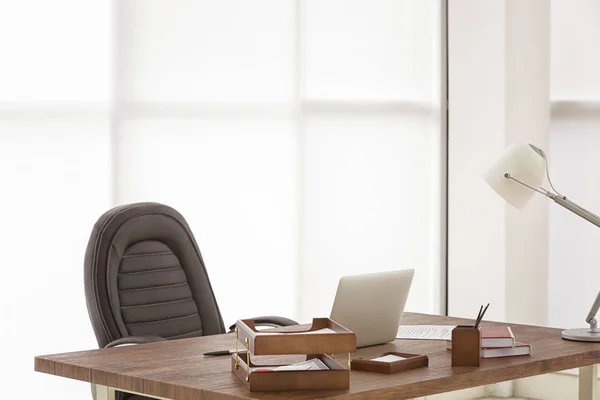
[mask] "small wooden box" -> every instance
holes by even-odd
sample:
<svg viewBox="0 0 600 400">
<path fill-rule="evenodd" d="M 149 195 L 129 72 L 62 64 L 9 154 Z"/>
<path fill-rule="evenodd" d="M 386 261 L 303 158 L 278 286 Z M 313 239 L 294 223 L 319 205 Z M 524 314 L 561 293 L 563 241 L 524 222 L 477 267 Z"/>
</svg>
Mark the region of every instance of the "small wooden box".
<svg viewBox="0 0 600 400">
<path fill-rule="evenodd" d="M 479 366 L 481 357 L 481 333 L 479 329 L 469 325 L 457 325 L 452 332 L 452 366 Z"/>
<path fill-rule="evenodd" d="M 236 353 L 232 355 L 231 367 L 234 374 L 250 392 L 262 391 L 348 389 L 350 382 L 350 353 L 356 352 L 356 338 L 355 334 L 342 326 L 327 318 L 314 318 L 311 326 L 307 329 L 294 330 L 290 327 L 262 330 L 257 330 L 253 320 L 238 320 L 236 324 Z M 293 355 L 295 354 L 306 354 L 306 361 L 317 357 L 329 368 L 325 370 L 285 370 L 275 371 L 271 369 L 282 365 L 256 365 L 251 358 L 256 355 Z M 348 370 L 326 354 L 339 354 L 348 352 Z M 240 341 L 244 347 L 239 348 Z"/>
<path fill-rule="evenodd" d="M 386 362 L 367 360 L 360 358 L 352 360 L 351 365 L 352 370 L 381 373 L 391 374 L 409 370 L 422 367 L 428 367 L 428 356 L 422 355 L 394 352 L 386 352 L 381 355 L 381 357 L 388 355 L 395 355 L 406 359 L 392 362 Z"/>
</svg>

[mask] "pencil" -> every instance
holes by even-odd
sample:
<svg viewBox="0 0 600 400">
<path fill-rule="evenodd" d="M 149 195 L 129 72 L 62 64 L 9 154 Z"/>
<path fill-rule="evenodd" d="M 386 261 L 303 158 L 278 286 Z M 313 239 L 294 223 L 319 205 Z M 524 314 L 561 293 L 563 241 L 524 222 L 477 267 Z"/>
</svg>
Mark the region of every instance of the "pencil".
<svg viewBox="0 0 600 400">
<path fill-rule="evenodd" d="M 475 325 L 479 319 L 480 316 L 483 308 L 483 305 L 481 305 L 477 317 L 475 321 Z"/>
<path fill-rule="evenodd" d="M 479 325 L 479 324 L 483 318 L 490 304 L 489 302 L 478 319 L 476 323 L 475 327 L 476 329 Z"/>
</svg>

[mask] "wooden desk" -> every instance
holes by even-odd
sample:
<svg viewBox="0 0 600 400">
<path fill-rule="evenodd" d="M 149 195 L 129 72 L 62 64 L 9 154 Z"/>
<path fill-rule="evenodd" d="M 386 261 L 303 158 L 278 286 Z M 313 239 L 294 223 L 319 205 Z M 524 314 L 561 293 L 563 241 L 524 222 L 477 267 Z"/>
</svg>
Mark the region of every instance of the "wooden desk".
<svg viewBox="0 0 600 400">
<path fill-rule="evenodd" d="M 359 349 L 354 356 L 375 357 L 386 351 L 397 351 L 429 355 L 429 367 L 391 375 L 352 371 L 350 390 L 334 391 L 273 392 L 250 393 L 239 383 L 230 370 L 230 356 L 204 357 L 202 353 L 213 350 L 233 348 L 234 338 L 232 334 L 186 339 L 117 348 L 76 352 L 35 357 L 35 370 L 41 372 L 98 384 L 98 400 L 112 399 L 115 389 L 136 393 L 142 393 L 150 397 L 173 399 L 208 399 L 212 400 L 249 399 L 408 399 L 580 367 L 580 400 L 598 400 L 596 393 L 596 364 L 600 362 L 600 343 L 571 342 L 561 339 L 561 330 L 510 324 L 517 339 L 532 345 L 534 355 L 499 359 L 483 359 L 480 367 L 450 367 L 450 354 L 443 341 L 420 341 L 400 340 L 382 345 Z M 406 313 L 402 324 L 455 324 L 471 322 L 454 318 Z"/>
</svg>

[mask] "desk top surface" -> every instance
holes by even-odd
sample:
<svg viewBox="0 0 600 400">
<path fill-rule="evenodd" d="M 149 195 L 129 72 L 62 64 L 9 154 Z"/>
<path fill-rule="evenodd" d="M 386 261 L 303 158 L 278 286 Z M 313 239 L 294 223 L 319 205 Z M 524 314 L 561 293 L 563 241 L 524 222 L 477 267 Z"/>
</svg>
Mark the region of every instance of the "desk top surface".
<svg viewBox="0 0 600 400">
<path fill-rule="evenodd" d="M 214 400 L 287 398 L 292 399 L 373 399 L 382 398 L 407 399 L 424 396 L 600 363 L 600 343 L 588 343 L 562 340 L 560 329 L 510 324 L 517 340 L 532 345 L 533 355 L 493 359 L 482 359 L 480 367 L 451 367 L 451 353 L 446 348 L 445 342 L 428 340 L 397 340 L 387 344 L 359 349 L 352 357 L 374 358 L 387 350 L 428 355 L 429 367 L 389 375 L 356 371 L 352 371 L 350 388 L 346 390 L 269 392 L 250 392 L 239 382 L 231 371 L 230 356 L 204 357 L 203 352 L 224 349 L 233 349 L 235 341 L 233 334 L 219 335 L 97 350 L 83 351 L 36 357 L 35 364 L 36 371 L 152 395 L 175 399 L 197 398 Z M 405 313 L 402 324 L 455 324 L 472 323 L 472 321 L 432 315 Z M 484 321 L 481 326 L 498 324 Z M 345 356 L 339 356 L 339 360 L 346 360 Z"/>
</svg>

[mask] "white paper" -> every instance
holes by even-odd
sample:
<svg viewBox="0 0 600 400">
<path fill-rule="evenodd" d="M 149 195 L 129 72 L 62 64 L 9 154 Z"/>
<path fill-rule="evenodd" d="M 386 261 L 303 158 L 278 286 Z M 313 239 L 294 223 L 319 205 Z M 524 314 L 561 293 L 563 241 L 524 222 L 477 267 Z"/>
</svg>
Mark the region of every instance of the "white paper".
<svg viewBox="0 0 600 400">
<path fill-rule="evenodd" d="M 300 364 L 296 365 L 292 364 L 292 365 L 281 366 L 274 369 L 276 371 L 290 371 L 305 370 L 309 370 L 311 369 L 311 365 L 307 364 Z"/>
<path fill-rule="evenodd" d="M 300 332 L 296 332 L 296 333 L 301 334 L 327 334 L 336 333 L 335 331 L 329 328 L 324 328 L 322 329 L 321 329 L 313 331 Z"/>
<path fill-rule="evenodd" d="M 372 359 L 370 360 L 372 361 L 385 362 L 389 363 L 406 359 L 406 358 L 395 355 L 389 354 L 391 355 L 388 355 Z"/>
<path fill-rule="evenodd" d="M 329 368 L 319 359 L 312 359 L 309 360 L 293 364 L 276 367 L 267 366 L 259 367 L 255 367 L 251 368 L 251 371 L 261 370 L 270 371 L 289 371 L 312 370 L 328 370 Z"/>
<path fill-rule="evenodd" d="M 328 368 L 321 360 L 317 359 L 311 359 L 311 360 L 289 365 L 277 367 L 275 370 L 278 371 L 301 370 L 327 370 Z"/>
<path fill-rule="evenodd" d="M 307 331 L 295 332 L 291 331 L 287 332 L 276 332 L 262 331 L 258 332 L 262 335 L 275 335 L 296 334 L 327 334 L 336 333 L 335 331 L 329 328 L 318 329 L 320 330 L 311 331 Z"/>
<path fill-rule="evenodd" d="M 399 339 L 410 339 L 433 340 L 450 340 L 452 331 L 455 327 L 455 325 L 400 325 L 398 331 L 396 338 Z"/>
</svg>

